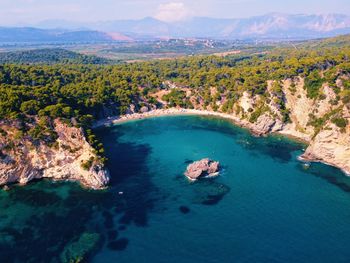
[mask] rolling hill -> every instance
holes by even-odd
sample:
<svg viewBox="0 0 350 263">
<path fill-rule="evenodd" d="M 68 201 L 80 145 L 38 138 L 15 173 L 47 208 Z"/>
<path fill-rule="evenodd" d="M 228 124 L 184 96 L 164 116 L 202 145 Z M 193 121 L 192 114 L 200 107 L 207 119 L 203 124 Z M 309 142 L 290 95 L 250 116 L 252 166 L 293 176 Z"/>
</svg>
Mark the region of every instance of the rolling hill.
<svg viewBox="0 0 350 263">
<path fill-rule="evenodd" d="M 108 42 L 117 40 L 119 39 L 115 37 L 106 33 L 95 30 L 76 30 L 50 29 L 42 29 L 31 27 L 0 27 L 0 43 L 77 43 Z"/>
<path fill-rule="evenodd" d="M 111 64 L 113 61 L 95 56 L 85 55 L 63 49 L 55 48 L 57 49 L 40 49 L 21 51 L 10 52 L 6 52 L 0 53 L 0 64 L 54 64 L 58 63 L 65 64 L 100 64 L 98 65 L 107 64 Z"/>
</svg>

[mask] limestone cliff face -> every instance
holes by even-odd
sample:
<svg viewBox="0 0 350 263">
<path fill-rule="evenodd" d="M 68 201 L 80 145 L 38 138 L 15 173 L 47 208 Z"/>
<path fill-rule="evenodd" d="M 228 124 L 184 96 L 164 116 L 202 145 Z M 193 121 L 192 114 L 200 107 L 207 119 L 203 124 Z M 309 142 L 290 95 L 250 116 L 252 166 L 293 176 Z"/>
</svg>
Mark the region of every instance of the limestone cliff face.
<svg viewBox="0 0 350 263">
<path fill-rule="evenodd" d="M 0 137 L 0 185 L 4 185 L 10 183 L 16 183 L 25 184 L 34 179 L 51 178 L 54 180 L 64 180 L 77 181 L 86 187 L 94 189 L 100 189 L 106 186 L 109 181 L 109 175 L 107 170 L 97 161 L 95 161 L 95 155 L 92 148 L 85 138 L 82 129 L 74 127 L 70 127 L 58 120 L 54 121 L 54 130 L 57 134 L 58 138 L 54 146 L 49 146 L 44 143 L 33 143 L 30 139 L 25 137 L 17 139 L 15 134 L 17 131 L 12 124 L 7 124 L 3 123 L 1 126 L 3 133 Z M 87 162 L 90 164 L 84 166 Z"/>
<path fill-rule="evenodd" d="M 299 138 L 309 143 L 305 153 L 301 157 L 301 159 L 311 161 L 320 161 L 340 168 L 349 175 L 350 173 L 350 112 L 346 105 L 342 104 L 341 100 L 336 99 L 337 96 L 332 88 L 325 84 L 321 88 L 322 99 L 311 99 L 307 97 L 307 92 L 304 86 L 304 81 L 301 77 L 293 80 L 289 79 L 282 82 L 282 94 L 286 109 L 289 111 L 290 123 L 283 123 L 281 117 L 281 110 L 270 102 L 267 106 L 270 109 L 256 120 L 252 125 L 252 130 L 256 133 L 261 135 L 275 132 Z M 340 117 L 347 121 L 346 127 L 340 128 L 330 121 L 333 117 Z M 317 129 L 311 122 L 315 119 L 321 119 L 325 117 L 325 123 Z M 269 90 L 272 100 L 275 95 Z"/>
<path fill-rule="evenodd" d="M 319 161 L 341 168 L 345 173 L 350 174 L 350 113 L 347 105 L 343 105 L 341 100 L 337 99 L 334 90 L 325 83 L 321 89 L 322 99 L 308 99 L 303 78 L 297 78 L 293 80 L 289 79 L 284 81 L 282 85 L 282 94 L 286 109 L 289 111 L 290 123 L 282 123 L 281 112 L 271 101 L 268 105 L 268 110 L 257 119 L 251 126 L 254 133 L 261 135 L 275 132 L 299 138 L 309 143 L 309 145 L 305 152 L 300 158 L 308 161 Z M 340 117 L 345 120 L 347 124 L 345 128 L 340 128 L 330 121 L 334 117 Z M 325 123 L 317 129 L 311 123 L 313 119 L 321 119 L 325 117 Z M 275 95 L 269 90 L 272 102 Z M 253 104 L 249 106 L 245 105 L 246 108 L 255 106 Z"/>
<path fill-rule="evenodd" d="M 313 161 L 321 161 L 340 168 L 346 173 L 350 175 L 350 112 L 347 106 L 341 106 L 342 108 L 340 115 L 346 120 L 348 124 L 343 128 L 339 128 L 333 122 L 328 121 L 323 128 L 310 142 L 310 144 L 306 151 L 301 157 L 303 159 Z"/>
<path fill-rule="evenodd" d="M 327 129 L 322 130 L 318 134 L 311 142 L 305 153 L 301 157 L 301 159 L 313 161 L 319 161 L 341 168 L 345 172 L 350 175 L 350 133 L 349 126 L 346 132 L 343 132 L 337 127 L 333 124 L 329 124 Z"/>
<path fill-rule="evenodd" d="M 284 134 L 291 135 L 307 141 L 309 145 L 305 152 L 300 159 L 311 161 L 319 161 L 341 168 L 345 173 L 350 174 L 350 114 L 348 109 L 337 97 L 333 89 L 326 84 L 322 86 L 321 92 L 323 99 L 316 99 L 312 100 L 307 97 L 303 79 L 300 78 L 296 80 L 296 88 L 293 94 L 291 92 L 291 80 L 285 81 L 283 86 L 286 97 L 286 102 L 287 106 L 290 111 L 291 123 L 285 126 L 280 132 Z M 329 120 L 335 116 L 343 118 L 347 123 L 346 127 L 340 128 Z M 312 116 L 319 119 L 325 118 L 326 122 L 317 130 L 314 126 L 310 125 L 310 121 L 312 120 Z"/>
</svg>

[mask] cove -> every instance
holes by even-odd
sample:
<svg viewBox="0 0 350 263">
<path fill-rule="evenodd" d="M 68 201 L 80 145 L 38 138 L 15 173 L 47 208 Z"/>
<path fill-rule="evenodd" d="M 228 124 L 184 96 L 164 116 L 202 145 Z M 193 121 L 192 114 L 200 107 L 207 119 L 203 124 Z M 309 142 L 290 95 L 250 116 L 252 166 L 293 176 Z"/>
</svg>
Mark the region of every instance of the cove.
<svg viewBox="0 0 350 263">
<path fill-rule="evenodd" d="M 68 258 L 88 253 L 92 262 L 348 262 L 350 258 L 350 226 L 350 180 L 338 169 L 315 162 L 308 168 L 296 159 L 302 152 L 304 145 L 278 136 L 259 138 L 251 136 L 249 132 L 233 125 L 228 121 L 212 117 L 190 116 L 167 116 L 127 122 L 98 130 L 97 135 L 104 144 L 112 179 L 110 188 L 104 191 L 89 191 L 74 183 L 55 183 L 43 180 L 24 187 L 12 186 L 10 191 L 0 191 L 0 262 L 63 262 Z M 191 183 L 182 174 L 190 162 L 206 157 L 219 161 L 223 167 L 220 177 Z"/>
</svg>

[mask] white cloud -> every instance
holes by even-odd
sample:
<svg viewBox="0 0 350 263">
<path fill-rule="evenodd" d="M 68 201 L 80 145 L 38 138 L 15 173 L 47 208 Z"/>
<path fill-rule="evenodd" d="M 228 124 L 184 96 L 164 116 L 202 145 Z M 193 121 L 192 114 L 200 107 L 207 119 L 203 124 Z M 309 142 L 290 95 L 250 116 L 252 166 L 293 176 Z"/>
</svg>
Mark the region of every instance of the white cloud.
<svg viewBox="0 0 350 263">
<path fill-rule="evenodd" d="M 163 21 L 170 22 L 175 22 L 184 20 L 190 17 L 192 15 L 191 14 L 190 10 L 186 7 L 184 3 L 180 2 L 170 2 L 168 3 L 159 5 L 155 18 L 156 18 Z"/>
</svg>

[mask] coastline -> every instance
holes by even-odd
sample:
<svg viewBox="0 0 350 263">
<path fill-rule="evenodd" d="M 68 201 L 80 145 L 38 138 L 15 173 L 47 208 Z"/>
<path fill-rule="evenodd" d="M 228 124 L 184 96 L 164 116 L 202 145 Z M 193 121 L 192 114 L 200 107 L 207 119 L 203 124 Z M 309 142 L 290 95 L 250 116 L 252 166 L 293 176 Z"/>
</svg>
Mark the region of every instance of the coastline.
<svg viewBox="0 0 350 263">
<path fill-rule="evenodd" d="M 237 117 L 232 115 L 223 113 L 204 110 L 189 109 L 177 108 L 170 108 L 168 109 L 159 109 L 153 110 L 143 113 L 137 113 L 127 114 L 119 116 L 111 117 L 97 121 L 93 124 L 92 128 L 94 129 L 102 127 L 134 120 L 139 120 L 149 118 L 167 116 L 188 115 L 211 116 L 218 117 L 230 120 L 235 124 L 241 127 L 249 128 L 249 124 L 247 121 L 243 121 Z"/>
<path fill-rule="evenodd" d="M 136 113 L 128 114 L 106 118 L 95 122 L 92 127 L 94 129 L 103 127 L 107 127 L 115 124 L 122 123 L 129 121 L 147 119 L 145 118 L 150 118 L 168 116 L 194 115 L 201 116 L 208 116 L 217 117 L 231 121 L 235 125 L 239 126 L 239 127 L 248 129 L 253 135 L 258 136 L 262 136 L 263 134 L 257 132 L 252 123 L 248 122 L 247 120 L 243 120 L 233 115 L 229 114 L 211 111 L 205 110 L 190 109 L 178 108 L 170 108 L 168 109 L 159 109 L 153 110 L 143 113 Z M 296 141 L 309 145 L 310 141 L 306 136 L 299 136 L 295 134 L 288 132 L 282 130 L 277 132 L 271 133 L 280 135 L 290 139 Z"/>
<path fill-rule="evenodd" d="M 135 113 L 118 116 L 111 117 L 97 121 L 93 124 L 92 128 L 95 129 L 103 127 L 107 127 L 112 125 L 126 122 L 136 120 L 140 120 L 150 118 L 166 116 L 196 115 L 199 116 L 208 116 L 217 117 L 225 119 L 242 128 L 248 129 L 253 135 L 258 136 L 267 135 L 258 133 L 254 128 L 253 124 L 245 120 L 242 120 L 234 115 L 223 113 L 205 110 L 190 109 L 176 108 L 170 108 L 168 109 L 159 109 L 153 110 L 143 113 Z M 330 161 L 320 159 L 316 158 L 312 158 L 304 156 L 305 151 L 303 154 L 298 157 L 298 160 L 302 162 L 318 162 L 335 167 L 341 170 L 346 176 L 350 176 L 350 172 L 343 167 L 341 167 Z M 290 132 L 287 130 L 280 130 L 271 134 L 277 134 L 298 142 L 304 143 L 308 147 L 311 142 L 307 137 L 303 136 L 299 136 Z"/>
</svg>

